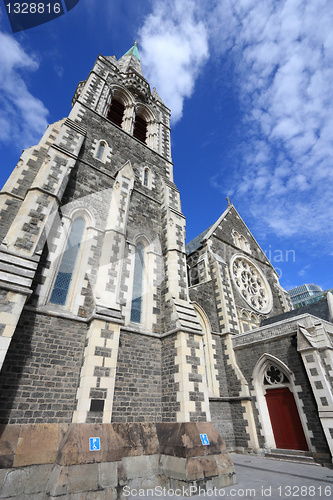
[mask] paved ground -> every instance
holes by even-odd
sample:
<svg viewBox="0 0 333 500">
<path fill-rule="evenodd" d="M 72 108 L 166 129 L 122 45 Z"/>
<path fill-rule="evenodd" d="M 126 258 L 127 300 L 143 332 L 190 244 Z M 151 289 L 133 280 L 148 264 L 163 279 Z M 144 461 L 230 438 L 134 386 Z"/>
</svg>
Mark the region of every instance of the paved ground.
<svg viewBox="0 0 333 500">
<path fill-rule="evenodd" d="M 299 464 L 277 460 L 272 460 L 267 458 L 245 455 L 231 454 L 230 456 L 235 465 L 238 481 L 237 485 L 233 487 L 225 488 L 225 494 L 216 496 L 216 498 L 222 498 L 269 499 L 273 500 L 290 499 L 316 500 L 333 499 L 333 470 L 325 467 L 311 465 Z"/>
<path fill-rule="evenodd" d="M 311 465 L 299 464 L 249 455 L 229 454 L 235 465 L 237 476 L 237 485 L 220 490 L 212 491 L 192 496 L 190 500 L 199 500 L 207 498 L 220 499 L 242 499 L 299 500 L 333 500 L 333 470 L 325 467 Z M 148 500 L 157 500 L 161 498 L 167 498 L 175 500 L 181 500 L 188 497 L 167 494 L 166 496 L 160 495 L 150 496 Z M 139 496 L 130 496 L 129 499 L 133 500 Z"/>
</svg>

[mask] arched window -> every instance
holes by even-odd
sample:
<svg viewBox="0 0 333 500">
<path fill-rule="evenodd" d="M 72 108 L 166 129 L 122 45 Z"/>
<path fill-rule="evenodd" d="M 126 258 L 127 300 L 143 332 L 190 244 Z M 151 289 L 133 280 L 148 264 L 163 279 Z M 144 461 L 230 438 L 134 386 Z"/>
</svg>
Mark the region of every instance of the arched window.
<svg viewBox="0 0 333 500">
<path fill-rule="evenodd" d="M 82 217 L 78 217 L 73 222 L 64 253 L 63 253 L 60 265 L 55 281 L 50 299 L 51 303 L 62 305 L 65 305 L 73 275 L 74 270 L 78 255 L 85 227 L 85 222 Z"/>
<path fill-rule="evenodd" d="M 131 309 L 131 321 L 138 323 L 141 323 L 142 319 L 142 305 L 143 285 L 144 263 L 144 245 L 140 242 L 136 245 L 135 258 L 134 268 L 133 287 L 132 300 Z"/>
<path fill-rule="evenodd" d="M 102 141 L 99 145 L 97 152 L 96 158 L 100 160 L 102 160 L 104 155 L 105 149 L 105 143 L 103 142 Z"/>
<path fill-rule="evenodd" d="M 149 170 L 150 169 L 146 168 L 144 170 L 143 185 L 147 187 L 148 187 L 149 181 Z"/>
<path fill-rule="evenodd" d="M 236 246 L 241 249 L 251 254 L 250 245 L 248 241 L 243 235 L 239 233 L 235 230 L 233 230 L 232 233 L 233 241 L 235 245 Z"/>
<path fill-rule="evenodd" d="M 249 311 L 243 310 L 239 310 L 238 313 L 239 321 L 240 319 L 241 332 L 245 332 L 259 327 L 260 323 L 260 320 L 258 316 L 253 313 Z"/>
<path fill-rule="evenodd" d="M 235 246 L 240 247 L 239 238 L 240 237 L 239 233 L 235 230 L 233 230 L 232 233 L 233 241 L 235 245 Z"/>
<path fill-rule="evenodd" d="M 140 140 L 140 141 L 144 143 L 146 142 L 147 134 L 147 122 L 144 118 L 137 115 L 136 114 L 134 125 L 133 136 Z"/>
<path fill-rule="evenodd" d="M 107 115 L 107 119 L 108 119 L 117 125 L 121 127 L 124 115 L 125 106 L 122 102 L 114 98 L 112 98 L 111 104 L 108 111 Z"/>
</svg>

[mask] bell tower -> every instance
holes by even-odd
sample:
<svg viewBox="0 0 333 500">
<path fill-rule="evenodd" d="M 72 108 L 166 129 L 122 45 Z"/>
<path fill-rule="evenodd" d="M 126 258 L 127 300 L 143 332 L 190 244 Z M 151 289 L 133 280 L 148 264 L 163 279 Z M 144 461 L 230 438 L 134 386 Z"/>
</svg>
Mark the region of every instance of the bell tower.
<svg viewBox="0 0 333 500">
<path fill-rule="evenodd" d="M 143 75 L 136 41 L 132 48 L 117 61 L 115 57 L 108 57 L 99 56 L 87 80 L 79 83 L 72 101 L 73 107 L 72 116 L 78 116 L 77 113 L 84 112 L 81 106 L 87 107 L 118 126 L 133 137 L 138 139 L 164 158 L 167 162 L 171 162 L 170 135 L 170 110 L 164 105 L 155 88 L 151 91 L 149 84 Z M 171 172 L 167 171 L 170 177 Z M 78 102 L 80 106 L 75 106 Z"/>
</svg>

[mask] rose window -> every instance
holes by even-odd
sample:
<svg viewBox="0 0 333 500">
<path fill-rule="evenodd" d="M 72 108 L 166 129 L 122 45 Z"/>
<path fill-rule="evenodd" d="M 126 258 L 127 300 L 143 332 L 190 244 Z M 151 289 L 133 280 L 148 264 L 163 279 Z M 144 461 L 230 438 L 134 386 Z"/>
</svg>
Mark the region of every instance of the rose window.
<svg viewBox="0 0 333 500">
<path fill-rule="evenodd" d="M 233 279 L 242 296 L 249 305 L 258 312 L 267 313 L 271 310 L 272 304 L 272 297 L 270 288 L 266 280 L 259 269 L 255 265 L 254 263 L 247 258 L 239 256 L 235 258 L 231 266 Z"/>
</svg>

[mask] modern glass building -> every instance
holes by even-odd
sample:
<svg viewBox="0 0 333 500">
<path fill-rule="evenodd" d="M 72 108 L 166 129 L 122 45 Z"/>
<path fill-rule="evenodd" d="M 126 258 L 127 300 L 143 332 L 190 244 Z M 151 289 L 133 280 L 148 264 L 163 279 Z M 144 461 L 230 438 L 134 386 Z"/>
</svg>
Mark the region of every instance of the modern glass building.
<svg viewBox="0 0 333 500">
<path fill-rule="evenodd" d="M 288 291 L 294 308 L 302 307 L 303 306 L 316 302 L 322 298 L 324 293 L 322 289 L 319 285 L 313 284 L 304 284 L 294 288 Z"/>
</svg>

